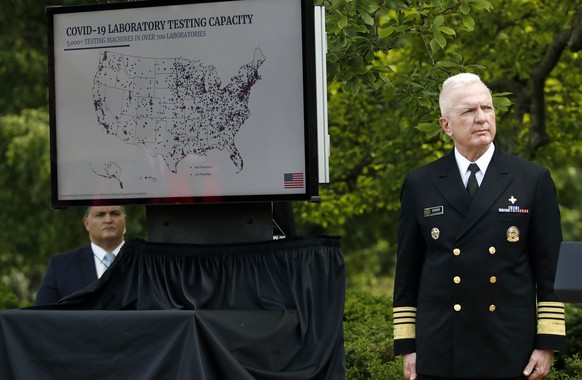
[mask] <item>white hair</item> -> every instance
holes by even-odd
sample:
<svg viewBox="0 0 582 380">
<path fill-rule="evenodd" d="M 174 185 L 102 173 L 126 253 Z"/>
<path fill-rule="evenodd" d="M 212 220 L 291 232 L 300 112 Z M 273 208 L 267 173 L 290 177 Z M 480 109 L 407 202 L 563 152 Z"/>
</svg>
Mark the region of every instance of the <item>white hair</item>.
<svg viewBox="0 0 582 380">
<path fill-rule="evenodd" d="M 461 87 L 466 85 L 470 83 L 478 82 L 486 86 L 478 75 L 471 73 L 461 73 L 450 77 L 443 82 L 439 98 L 439 103 L 441 115 L 444 116 L 450 105 L 446 96 L 445 95 L 448 89 Z"/>
</svg>

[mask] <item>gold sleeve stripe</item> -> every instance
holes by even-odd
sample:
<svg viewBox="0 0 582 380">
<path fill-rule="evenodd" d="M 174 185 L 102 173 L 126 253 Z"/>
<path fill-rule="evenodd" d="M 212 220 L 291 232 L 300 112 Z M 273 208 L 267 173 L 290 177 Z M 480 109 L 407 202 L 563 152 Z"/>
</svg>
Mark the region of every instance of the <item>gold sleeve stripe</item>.
<svg viewBox="0 0 582 380">
<path fill-rule="evenodd" d="M 556 309 L 550 309 L 543 307 L 545 308 L 538 309 L 538 314 L 545 314 L 564 315 L 564 310 Z"/>
<path fill-rule="evenodd" d="M 564 307 L 562 306 L 552 306 L 542 305 L 538 305 L 538 309 L 543 310 L 549 310 L 560 311 L 564 311 Z"/>
<path fill-rule="evenodd" d="M 408 306 L 401 307 L 393 307 L 393 314 L 394 339 L 414 339 L 415 337 L 416 307 Z"/>
<path fill-rule="evenodd" d="M 395 325 L 400 324 L 415 324 L 416 319 L 414 318 L 397 318 L 399 319 L 394 319 L 394 323 Z"/>
<path fill-rule="evenodd" d="M 393 313 L 406 312 L 412 312 L 416 313 L 417 308 L 415 307 L 394 307 L 393 309 Z"/>
<path fill-rule="evenodd" d="M 394 318 L 414 318 L 416 317 L 416 313 L 410 313 L 406 312 L 408 313 L 398 313 L 394 315 Z"/>
<path fill-rule="evenodd" d="M 560 321 L 545 319 L 538 320 L 537 334 L 545 334 L 565 336 L 566 334 L 565 323 L 564 321 Z"/>
<path fill-rule="evenodd" d="M 403 324 L 401 325 L 394 325 L 394 339 L 414 339 L 415 337 L 415 325 L 413 324 Z"/>
<path fill-rule="evenodd" d="M 556 307 L 564 309 L 564 303 L 562 302 L 555 302 L 545 301 L 541 301 L 539 302 L 538 303 L 538 307 Z"/>
<path fill-rule="evenodd" d="M 538 315 L 538 319 L 546 319 L 561 320 L 565 320 L 565 316 L 564 313 L 549 313 L 539 312 Z"/>
<path fill-rule="evenodd" d="M 547 313 L 560 314 L 564 314 L 564 310 L 563 309 L 555 308 L 548 308 L 544 307 L 538 309 L 538 313 Z"/>
</svg>

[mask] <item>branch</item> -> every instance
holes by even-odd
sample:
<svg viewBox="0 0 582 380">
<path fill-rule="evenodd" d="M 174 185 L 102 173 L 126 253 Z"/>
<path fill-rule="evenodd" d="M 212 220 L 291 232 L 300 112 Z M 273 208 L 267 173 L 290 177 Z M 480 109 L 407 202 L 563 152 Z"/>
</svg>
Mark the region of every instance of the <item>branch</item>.
<svg viewBox="0 0 582 380">
<path fill-rule="evenodd" d="M 572 52 L 577 52 L 582 50 L 582 12 L 579 12 L 575 17 L 573 23 L 572 30 L 572 34 L 568 42 L 569 47 Z"/>
<path fill-rule="evenodd" d="M 514 130 L 506 130 L 504 134 L 505 137 L 503 149 L 511 154 L 516 146 L 518 146 L 518 140 L 519 132 L 516 128 L 522 125 L 522 122 L 525 114 L 530 112 L 529 107 L 531 101 L 528 86 L 528 81 L 520 79 L 517 76 L 511 79 L 505 78 L 501 78 L 491 82 L 488 85 L 492 92 L 504 92 L 508 91 L 512 93 L 511 97 L 513 104 L 513 108 Z"/>
<path fill-rule="evenodd" d="M 548 142 L 548 137 L 545 120 L 545 97 L 544 91 L 546 79 L 558 62 L 561 55 L 567 44 L 570 35 L 570 31 L 563 31 L 558 33 L 541 61 L 532 68 L 532 87 L 531 96 L 532 100 L 531 107 L 531 119 L 529 145 L 530 152 L 534 152 L 539 148 Z"/>
<path fill-rule="evenodd" d="M 565 48 L 569 46 L 572 51 L 579 51 L 582 47 L 582 12 L 579 11 L 574 18 L 570 29 L 558 32 L 555 37 L 542 60 L 538 64 L 534 66 L 532 72 L 531 113 L 532 117 L 531 122 L 529 145 L 530 152 L 534 153 L 539 148 L 548 142 L 548 137 L 545 120 L 545 113 L 546 109 L 544 91 L 546 79 L 557 64 Z"/>
</svg>

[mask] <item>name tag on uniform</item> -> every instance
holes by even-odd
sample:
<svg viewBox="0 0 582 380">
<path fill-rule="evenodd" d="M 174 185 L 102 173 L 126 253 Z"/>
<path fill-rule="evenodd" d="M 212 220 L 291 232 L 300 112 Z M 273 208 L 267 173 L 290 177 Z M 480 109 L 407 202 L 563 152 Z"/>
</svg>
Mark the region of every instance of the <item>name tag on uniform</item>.
<svg viewBox="0 0 582 380">
<path fill-rule="evenodd" d="M 429 207 L 424 209 L 424 218 L 433 216 L 442 215 L 444 214 L 444 206 L 435 206 L 433 207 Z"/>
</svg>

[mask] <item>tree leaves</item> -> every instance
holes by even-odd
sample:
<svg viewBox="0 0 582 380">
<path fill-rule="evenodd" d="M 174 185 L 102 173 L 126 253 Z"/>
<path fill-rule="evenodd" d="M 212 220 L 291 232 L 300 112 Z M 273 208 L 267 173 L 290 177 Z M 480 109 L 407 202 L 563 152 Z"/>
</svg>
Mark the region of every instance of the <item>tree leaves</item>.
<svg viewBox="0 0 582 380">
<path fill-rule="evenodd" d="M 554 32 L 565 27 L 575 11 L 573 4 L 560 3 L 558 8 L 539 2 L 528 3 L 527 7 L 510 0 L 483 1 L 479 0 L 442 1 L 376 1 L 377 7 L 358 6 L 358 2 L 331 2 L 334 6 L 326 8 L 332 19 L 337 12 L 349 20 L 344 31 L 328 30 L 330 47 L 328 65 L 338 69 L 329 75 L 330 95 L 328 104 L 331 139 L 331 183 L 321 187 L 322 203 L 300 205 L 301 214 L 314 231 L 320 231 L 316 225 L 331 233 L 346 234 L 348 240 L 362 228 L 365 215 L 373 219 L 366 234 L 371 244 L 377 239 L 395 238 L 394 214 L 398 209 L 399 186 L 407 171 L 450 150 L 453 144 L 439 127 L 438 93 L 443 80 L 450 75 L 462 72 L 478 73 L 493 90 L 493 98 L 498 117 L 498 142 L 504 150 L 519 154 L 526 152 L 528 127 L 528 80 L 533 62 L 542 54 Z M 546 149 L 537 153 L 542 162 L 550 160 L 553 153 L 576 155 L 572 139 L 580 138 L 580 110 L 573 105 L 582 103 L 576 84 L 582 83 L 582 71 L 575 69 L 576 57 L 569 57 L 555 73 L 562 79 L 547 89 L 553 111 L 548 114 L 549 122 L 559 139 L 555 143 L 565 148 Z M 372 25 L 362 20 L 363 7 L 376 24 Z M 366 27 L 367 32 L 350 27 L 354 24 Z M 350 64 L 354 54 L 362 59 Z M 524 90 L 516 92 L 515 86 Z M 577 118 L 577 133 L 574 125 Z"/>
</svg>

